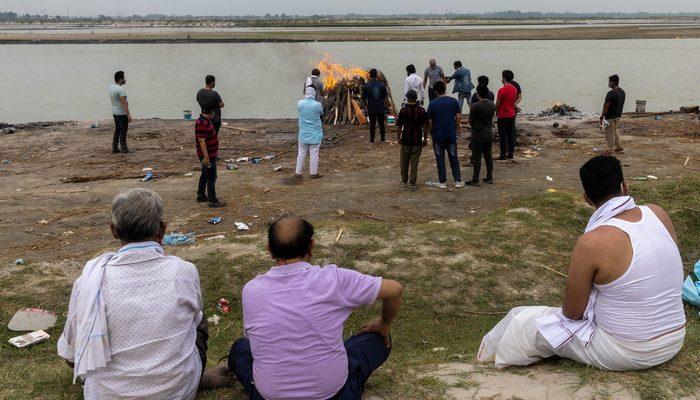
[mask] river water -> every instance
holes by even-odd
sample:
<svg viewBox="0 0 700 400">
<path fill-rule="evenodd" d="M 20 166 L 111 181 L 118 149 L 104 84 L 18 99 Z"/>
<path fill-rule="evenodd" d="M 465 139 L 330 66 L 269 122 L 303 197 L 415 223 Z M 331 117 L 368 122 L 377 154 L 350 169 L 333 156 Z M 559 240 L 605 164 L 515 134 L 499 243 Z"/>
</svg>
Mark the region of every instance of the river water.
<svg viewBox="0 0 700 400">
<path fill-rule="evenodd" d="M 700 102 L 700 39 L 627 40 L 416 42 L 252 43 L 192 44 L 116 44 L 0 45 L 0 121 L 19 122 L 58 120 L 92 121 L 112 117 L 107 93 L 115 70 L 126 70 L 129 100 L 134 118 L 180 118 L 184 109 L 196 110 L 195 93 L 202 85 L 205 74 L 214 74 L 217 78 L 217 88 L 225 101 L 224 118 L 283 118 L 296 116 L 296 102 L 301 96 L 303 80 L 315 63 L 327 52 L 339 63 L 383 70 L 390 81 L 395 99 L 399 102 L 407 63 L 414 63 L 421 72 L 430 58 L 435 58 L 449 73 L 453 61 L 459 59 L 471 70 L 474 80 L 481 74 L 490 76 L 493 91 L 500 86 L 501 69 L 513 69 L 524 92 L 523 109 L 527 112 L 537 112 L 557 102 L 564 102 L 585 111 L 598 112 L 607 89 L 607 77 L 615 72 L 621 76 L 621 86 L 627 93 L 626 111 L 633 111 L 635 100 L 647 100 L 647 111 L 667 110 Z"/>
</svg>

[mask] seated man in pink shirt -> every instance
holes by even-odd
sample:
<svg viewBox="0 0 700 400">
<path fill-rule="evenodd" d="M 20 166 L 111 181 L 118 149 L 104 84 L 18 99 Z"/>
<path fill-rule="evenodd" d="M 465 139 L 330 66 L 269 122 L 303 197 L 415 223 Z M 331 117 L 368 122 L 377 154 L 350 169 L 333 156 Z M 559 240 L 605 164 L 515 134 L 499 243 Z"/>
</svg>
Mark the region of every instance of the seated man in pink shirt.
<svg viewBox="0 0 700 400">
<path fill-rule="evenodd" d="M 249 394 L 251 399 L 275 400 L 280 399 L 318 400 L 335 399 L 361 399 L 365 384 L 371 373 L 388 359 L 391 345 L 390 328 L 401 307 L 402 285 L 396 281 L 366 275 L 332 265 L 322 267 L 309 264 L 315 246 L 313 225 L 298 217 L 285 215 L 270 225 L 268 233 L 268 248 L 276 263 L 267 273 L 258 276 L 245 285 L 242 296 L 244 335 L 233 344 L 228 359 L 229 366 Z M 383 300 L 383 309 L 380 317 L 366 325 L 354 336 L 343 342 L 343 326 L 354 308 L 371 304 L 378 299 Z"/>
</svg>

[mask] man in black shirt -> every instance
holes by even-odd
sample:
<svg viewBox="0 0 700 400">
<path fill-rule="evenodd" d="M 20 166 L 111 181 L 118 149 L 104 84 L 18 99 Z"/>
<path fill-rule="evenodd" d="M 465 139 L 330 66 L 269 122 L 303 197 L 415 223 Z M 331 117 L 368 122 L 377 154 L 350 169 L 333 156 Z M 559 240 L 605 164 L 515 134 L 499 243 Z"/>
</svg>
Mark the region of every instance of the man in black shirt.
<svg viewBox="0 0 700 400">
<path fill-rule="evenodd" d="M 216 85 L 215 78 L 212 74 L 205 77 L 205 87 L 201 89 L 197 92 L 196 99 L 203 113 L 204 113 L 204 105 L 207 104 L 211 105 L 213 109 L 211 116 L 211 121 L 217 134 L 218 134 L 221 126 L 221 109 L 225 105 L 217 91 L 213 90 Z"/>
<path fill-rule="evenodd" d="M 624 149 L 621 145 L 620 137 L 618 133 L 618 123 L 623 111 L 625 100 L 625 92 L 619 86 L 619 75 L 613 75 L 609 77 L 609 87 L 612 89 L 607 93 L 600 118 L 600 122 L 605 134 L 608 146 L 608 153 L 623 153 Z"/>
<path fill-rule="evenodd" d="M 367 107 L 370 124 L 370 141 L 373 143 L 375 139 L 376 125 L 379 124 L 381 142 L 385 144 L 385 122 L 387 109 L 386 104 L 388 96 L 388 92 L 385 83 L 377 79 L 378 73 L 376 69 L 371 69 L 369 73 L 370 75 L 370 81 L 363 86 L 362 95 Z"/>
<path fill-rule="evenodd" d="M 489 82 L 489 78 L 486 76 L 481 76 L 477 77 L 478 85 L 482 85 L 488 87 Z M 489 90 L 488 89 L 487 99 L 493 101 L 491 102 L 495 102 L 495 96 L 493 92 Z M 475 103 L 479 101 L 478 95 L 479 94 L 475 91 L 471 99 L 471 104 Z M 519 89 L 519 85 L 517 86 L 513 85 L 515 86 L 518 91 Z"/>
<path fill-rule="evenodd" d="M 472 162 L 474 169 L 473 179 L 465 184 L 472 186 L 479 186 L 481 164 L 481 158 L 484 158 L 487 170 L 487 174 L 484 182 L 488 184 L 493 184 L 493 161 L 492 154 L 493 132 L 493 118 L 496 111 L 496 107 L 494 103 L 488 99 L 489 89 L 484 85 L 478 85 L 476 89 L 479 101 L 470 105 L 469 122 L 472 129 L 471 145 L 472 151 Z"/>
<path fill-rule="evenodd" d="M 428 121 L 427 114 L 424 108 L 417 104 L 418 94 L 413 90 L 409 90 L 406 94 L 407 102 L 406 106 L 401 109 L 397 121 L 397 129 L 398 141 L 401 146 L 401 153 L 400 160 L 402 185 L 408 185 L 411 190 L 416 190 L 417 173 L 420 156 L 422 152 L 422 147 L 427 146 L 428 126 Z"/>
</svg>

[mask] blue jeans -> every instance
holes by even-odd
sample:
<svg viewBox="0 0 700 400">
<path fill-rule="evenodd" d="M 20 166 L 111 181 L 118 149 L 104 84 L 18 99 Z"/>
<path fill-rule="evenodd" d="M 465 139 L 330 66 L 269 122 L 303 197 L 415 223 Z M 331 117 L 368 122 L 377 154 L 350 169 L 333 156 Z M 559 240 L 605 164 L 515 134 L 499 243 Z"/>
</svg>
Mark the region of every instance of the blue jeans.
<svg viewBox="0 0 700 400">
<path fill-rule="evenodd" d="M 461 174 L 457 151 L 457 144 L 440 141 L 433 138 L 433 147 L 437 164 L 439 183 L 446 183 L 447 180 L 446 175 L 445 152 L 446 151 L 448 156 L 453 177 L 455 182 L 461 181 Z"/>
<path fill-rule="evenodd" d="M 348 377 L 345 384 L 335 396 L 328 400 L 361 400 L 365 384 L 372 373 L 387 360 L 390 354 L 390 349 L 386 348 L 383 338 L 375 333 L 353 336 L 344 342 L 348 358 Z M 249 338 L 240 338 L 234 342 L 228 357 L 228 366 L 238 379 L 249 395 L 251 400 L 264 400 L 255 387 L 253 380 L 253 358 Z"/>
<path fill-rule="evenodd" d="M 463 113 L 463 106 L 466 99 L 467 105 L 469 107 L 471 103 L 471 92 L 465 92 L 467 93 L 462 92 L 458 92 L 458 100 L 459 104 L 460 112 Z"/>
</svg>

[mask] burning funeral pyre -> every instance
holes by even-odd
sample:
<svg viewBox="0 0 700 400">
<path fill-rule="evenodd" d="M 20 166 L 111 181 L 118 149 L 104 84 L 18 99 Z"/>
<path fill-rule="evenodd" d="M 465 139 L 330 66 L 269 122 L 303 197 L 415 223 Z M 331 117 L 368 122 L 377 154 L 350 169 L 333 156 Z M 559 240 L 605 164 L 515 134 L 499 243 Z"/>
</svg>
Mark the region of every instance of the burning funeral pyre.
<svg viewBox="0 0 700 400">
<path fill-rule="evenodd" d="M 324 59 L 317 64 L 317 68 L 321 71 L 321 77 L 326 91 L 324 105 L 325 114 L 323 123 L 332 125 L 345 124 L 367 124 L 367 106 L 362 98 L 362 87 L 369 79 L 369 71 L 356 67 L 345 67 L 339 64 L 333 63 L 327 54 Z M 378 72 L 378 79 L 385 83 L 388 91 L 388 114 L 397 115 L 396 106 L 393 100 L 388 82 L 383 73 Z"/>
</svg>

